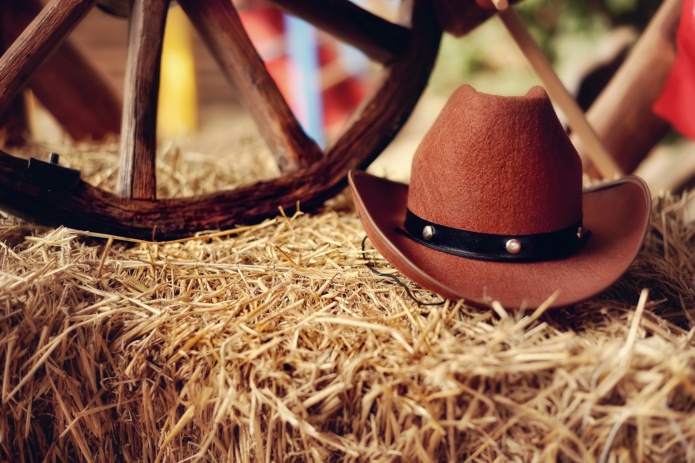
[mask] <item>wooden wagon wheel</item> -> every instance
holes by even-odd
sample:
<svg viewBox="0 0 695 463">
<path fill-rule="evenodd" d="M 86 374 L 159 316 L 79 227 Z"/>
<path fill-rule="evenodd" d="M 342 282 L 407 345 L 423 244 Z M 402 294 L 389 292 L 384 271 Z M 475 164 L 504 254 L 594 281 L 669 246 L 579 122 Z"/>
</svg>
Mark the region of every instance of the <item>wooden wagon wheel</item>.
<svg viewBox="0 0 695 463">
<path fill-rule="evenodd" d="M 391 23 L 345 0 L 273 0 L 277 5 L 364 51 L 370 58 L 384 64 L 383 81 L 352 118 L 352 123 L 337 140 L 323 152 L 302 130 L 249 39 L 230 0 L 178 0 L 181 6 L 205 41 L 227 78 L 238 88 L 281 170 L 281 177 L 232 190 L 185 198 L 155 198 L 156 103 L 163 32 L 169 0 L 101 0 L 107 7 L 129 5 L 129 48 L 121 133 L 121 154 L 118 195 L 89 185 L 80 179 L 79 172 L 36 159 L 24 160 L 0 151 L 0 207 L 35 221 L 146 239 L 170 239 L 189 235 L 202 230 L 225 228 L 275 215 L 280 207 L 290 210 L 300 201 L 304 208 L 318 205 L 342 188 L 348 169 L 366 167 L 390 141 L 405 121 L 425 87 L 438 51 L 441 31 L 430 0 L 403 1 L 400 24 Z M 86 14 L 99 0 L 51 0 L 0 58 L 0 114 L 6 111 L 34 73 Z"/>
</svg>

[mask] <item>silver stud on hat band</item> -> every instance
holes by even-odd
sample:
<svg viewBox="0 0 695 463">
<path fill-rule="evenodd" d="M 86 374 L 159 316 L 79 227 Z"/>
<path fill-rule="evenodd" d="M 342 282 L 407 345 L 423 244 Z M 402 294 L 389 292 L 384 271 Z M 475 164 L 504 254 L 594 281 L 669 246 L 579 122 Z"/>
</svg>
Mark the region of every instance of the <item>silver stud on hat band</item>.
<svg viewBox="0 0 695 463">
<path fill-rule="evenodd" d="M 506 242 L 506 250 L 511 254 L 517 254 L 521 249 L 521 243 L 516 239 L 511 239 Z"/>
<path fill-rule="evenodd" d="M 581 220 L 563 229 L 534 234 L 492 234 L 451 227 L 426 220 L 407 210 L 402 232 L 417 242 L 435 250 L 460 257 L 498 262 L 536 262 L 562 258 L 572 255 L 585 243 L 591 232 L 583 227 Z M 580 227 L 583 236 L 579 240 L 578 235 Z"/>
</svg>

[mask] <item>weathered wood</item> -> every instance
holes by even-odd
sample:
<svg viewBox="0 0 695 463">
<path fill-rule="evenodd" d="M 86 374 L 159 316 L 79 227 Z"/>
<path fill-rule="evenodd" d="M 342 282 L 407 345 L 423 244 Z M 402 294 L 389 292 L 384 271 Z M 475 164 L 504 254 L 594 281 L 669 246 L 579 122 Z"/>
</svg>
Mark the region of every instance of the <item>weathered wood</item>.
<svg viewBox="0 0 695 463">
<path fill-rule="evenodd" d="M 400 25 L 392 23 L 361 8 L 348 0 L 271 0 L 271 2 L 287 12 L 308 22 L 329 33 L 336 38 L 359 49 L 373 60 L 384 64 L 388 64 L 398 57 L 407 49 L 410 38 L 410 30 Z"/>
<path fill-rule="evenodd" d="M 82 53 L 76 48 L 66 42 L 49 58 L 48 62 L 37 71 L 29 82 L 29 86 L 38 100 L 53 116 L 71 138 L 77 141 L 94 141 L 103 140 L 120 133 L 122 104 L 119 95 L 96 68 L 92 67 Z"/>
<path fill-rule="evenodd" d="M 429 0 L 416 0 L 413 6 L 413 39 L 405 55 L 386 70 L 382 84 L 358 112 L 351 125 L 335 144 L 327 150 L 326 157 L 308 167 L 272 180 L 258 183 L 230 191 L 188 198 L 141 200 L 122 198 L 81 182 L 74 184 L 72 176 L 66 176 L 66 189 L 53 185 L 51 190 L 32 177 L 25 161 L 0 152 L 0 206 L 21 215 L 30 214 L 32 220 L 53 224 L 62 224 L 75 228 L 147 239 L 168 239 L 190 235 L 195 232 L 208 229 L 222 229 L 276 215 L 279 207 L 291 212 L 299 201 L 305 210 L 320 205 L 326 199 L 344 188 L 348 169 L 366 167 L 390 141 L 407 118 L 426 85 L 438 51 L 441 33 Z"/>
<path fill-rule="evenodd" d="M 22 94 L 13 99 L 5 113 L 0 114 L 0 145 L 7 147 L 14 147 L 24 145 L 29 132 L 28 123 L 28 117 L 26 109 L 26 105 Z"/>
<path fill-rule="evenodd" d="M 499 17 L 538 76 L 543 83 L 549 95 L 566 116 L 570 126 L 586 148 L 587 154 L 600 172 L 603 177 L 610 180 L 622 177 L 623 173 L 611 155 L 602 144 L 596 133 L 585 118 L 584 113 L 561 81 L 541 48 L 535 41 L 519 16 L 514 9 L 509 9 L 503 12 L 499 13 Z"/>
<path fill-rule="evenodd" d="M 432 0 L 436 10 L 441 27 L 447 32 L 455 36 L 463 36 L 488 19 L 493 15 L 497 13 L 492 0 Z M 508 4 L 516 4 L 522 0 L 510 0 Z"/>
<path fill-rule="evenodd" d="M 118 192 L 124 197 L 138 199 L 154 199 L 156 195 L 156 151 L 157 143 L 156 122 L 159 87 L 161 58 L 164 30 L 169 0 L 133 0 L 129 20 L 128 56 L 126 70 L 120 153 Z"/>
<path fill-rule="evenodd" d="M 0 113 L 4 112 L 14 99 L 26 86 L 29 79 L 36 70 L 61 43 L 79 22 L 95 4 L 97 0 L 51 0 L 11 46 L 0 59 Z"/>
<path fill-rule="evenodd" d="M 26 136 L 28 132 L 28 123 L 26 107 L 22 93 L 12 100 L 8 108 L 4 113 L 0 113 L 0 143 L 8 147 L 17 146 L 24 144 L 26 140 Z M 0 0 L 0 54 L 5 52 L 12 43 L 16 37 L 14 37 L 8 32 L 15 20 L 12 14 L 12 6 L 17 3 L 7 0 Z"/>
<path fill-rule="evenodd" d="M 131 0 L 99 0 L 98 7 L 102 10 L 112 15 L 117 16 L 122 18 L 126 18 L 129 16 L 131 8 Z"/>
<path fill-rule="evenodd" d="M 587 118 L 593 126 L 604 144 L 625 172 L 631 173 L 668 131 L 670 125 L 653 112 L 652 106 L 663 88 L 676 56 L 675 36 L 682 4 L 680 0 L 665 0 L 618 71 L 587 112 Z M 591 176 L 598 177 L 600 173 L 580 145 L 579 150 L 585 165 L 584 169 Z"/>
<path fill-rule="evenodd" d="M 180 0 L 180 4 L 212 52 L 226 76 L 239 90 L 245 104 L 274 155 L 281 172 L 291 172 L 315 163 L 323 157 L 322 152 L 313 140 L 308 137 L 295 117 L 269 73 L 246 33 L 236 10 L 230 0 Z"/>
<path fill-rule="evenodd" d="M 120 132 L 121 102 L 117 94 L 98 70 L 90 64 L 80 51 L 72 45 L 70 39 L 66 39 L 36 72 L 32 75 L 28 85 L 42 104 L 55 118 L 74 140 L 101 140 L 109 136 Z M 39 0 L 24 0 L 20 2 L 5 0 L 7 4 L 7 18 L 2 27 L 2 34 L 11 45 L 40 12 L 43 7 Z"/>
</svg>

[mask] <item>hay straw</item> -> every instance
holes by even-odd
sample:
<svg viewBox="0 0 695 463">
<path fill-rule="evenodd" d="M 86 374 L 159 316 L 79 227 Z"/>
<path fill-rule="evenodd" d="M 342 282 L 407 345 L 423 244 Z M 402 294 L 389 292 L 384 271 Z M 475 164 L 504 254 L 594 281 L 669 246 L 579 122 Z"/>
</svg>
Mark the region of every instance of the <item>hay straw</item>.
<svg viewBox="0 0 695 463">
<path fill-rule="evenodd" d="M 659 198 L 644 249 L 628 273 L 604 294 L 569 309 L 523 313 L 496 305 L 485 311 L 454 300 L 437 307 L 416 305 L 395 282 L 367 270 L 360 245 L 364 232 L 345 194 L 318 213 L 278 217 L 258 225 L 165 243 L 126 240 L 60 228 L 35 227 L 8 216 L 0 219 L 0 362 L 2 369 L 0 428 L 1 461 L 409 461 L 695 461 L 695 227 L 683 219 L 684 196 Z M 365 256 L 381 270 L 394 273 L 394 269 L 368 246 Z M 403 279 L 418 298 L 437 299 L 432 294 Z M 94 175 L 103 179 L 107 170 L 94 169 Z M 202 159 L 201 169 L 216 167 Z"/>
</svg>

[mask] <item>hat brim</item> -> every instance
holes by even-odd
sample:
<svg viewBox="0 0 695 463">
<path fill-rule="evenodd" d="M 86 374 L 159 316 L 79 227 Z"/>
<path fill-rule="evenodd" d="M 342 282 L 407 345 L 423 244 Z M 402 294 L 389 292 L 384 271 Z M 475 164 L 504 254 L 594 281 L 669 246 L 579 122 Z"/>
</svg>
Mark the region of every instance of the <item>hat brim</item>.
<svg viewBox="0 0 695 463">
<path fill-rule="evenodd" d="M 475 305 L 487 305 L 496 300 L 507 308 L 538 307 L 558 292 L 550 307 L 561 307 L 571 305 L 600 293 L 617 281 L 627 269 L 641 248 L 650 218 L 651 202 L 649 191 L 643 180 L 630 176 L 583 191 L 583 227 L 592 234 L 578 252 L 565 259 L 527 263 L 491 262 L 464 258 L 441 252 L 422 245 L 397 230 L 403 226 L 407 207 L 408 186 L 359 171 L 352 171 L 348 176 L 357 210 L 366 232 L 377 251 L 402 273 L 422 286 L 450 299 L 463 299 Z"/>
</svg>

